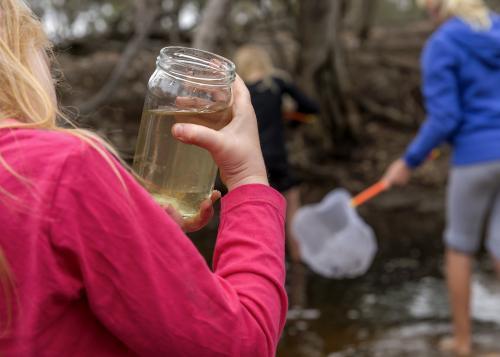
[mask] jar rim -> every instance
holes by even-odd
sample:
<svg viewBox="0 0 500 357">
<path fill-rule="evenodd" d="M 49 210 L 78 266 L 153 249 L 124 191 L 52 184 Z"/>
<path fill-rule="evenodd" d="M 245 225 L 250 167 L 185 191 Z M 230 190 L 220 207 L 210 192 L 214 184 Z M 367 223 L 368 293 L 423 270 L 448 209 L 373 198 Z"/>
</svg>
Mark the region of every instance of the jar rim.
<svg viewBox="0 0 500 357">
<path fill-rule="evenodd" d="M 157 59 L 157 66 L 167 73 L 166 74 L 177 79 L 190 82 L 197 85 L 212 86 L 226 86 L 232 84 L 235 78 L 235 64 L 231 61 L 224 57 L 210 52 L 198 49 L 180 46 L 169 46 L 161 49 L 160 53 Z"/>
</svg>

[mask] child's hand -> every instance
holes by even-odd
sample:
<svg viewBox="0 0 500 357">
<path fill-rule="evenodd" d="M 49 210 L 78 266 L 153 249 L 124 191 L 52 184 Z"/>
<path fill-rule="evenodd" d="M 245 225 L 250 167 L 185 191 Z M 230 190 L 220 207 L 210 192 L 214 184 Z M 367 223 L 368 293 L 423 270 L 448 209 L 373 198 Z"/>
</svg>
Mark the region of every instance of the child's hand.
<svg viewBox="0 0 500 357">
<path fill-rule="evenodd" d="M 398 159 L 391 164 L 385 173 L 382 178 L 383 181 L 387 182 L 389 186 L 403 186 L 407 184 L 411 176 L 412 172 L 411 168 L 407 166 L 404 160 Z"/>
<path fill-rule="evenodd" d="M 200 211 L 198 215 L 194 217 L 188 219 L 184 219 L 172 206 L 168 206 L 164 207 L 165 211 L 169 214 L 174 221 L 176 221 L 184 232 L 192 232 L 200 230 L 202 228 L 210 221 L 214 214 L 213 204 L 221 197 L 221 193 L 215 189 L 209 198 L 202 202 L 200 206 Z"/>
<path fill-rule="evenodd" d="M 175 124 L 172 131 L 174 136 L 182 142 L 199 146 L 208 150 L 219 168 L 222 180 L 230 191 L 241 185 L 258 183 L 259 184 L 269 185 L 260 146 L 256 119 L 248 90 L 242 80 L 238 76 L 233 86 L 234 93 L 233 114 L 232 121 L 219 131 L 195 124 Z"/>
</svg>

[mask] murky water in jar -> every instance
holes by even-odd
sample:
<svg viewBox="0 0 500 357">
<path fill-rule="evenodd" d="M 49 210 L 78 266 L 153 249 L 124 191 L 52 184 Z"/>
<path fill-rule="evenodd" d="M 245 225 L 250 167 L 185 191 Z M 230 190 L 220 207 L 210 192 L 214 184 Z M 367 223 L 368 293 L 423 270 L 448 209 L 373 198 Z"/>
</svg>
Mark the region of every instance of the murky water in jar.
<svg viewBox="0 0 500 357">
<path fill-rule="evenodd" d="M 174 107 L 167 107 L 143 112 L 136 153 L 133 168 L 136 173 L 144 179 L 144 185 L 160 205 L 172 205 L 183 217 L 191 217 L 198 214 L 201 202 L 209 197 L 212 191 L 217 172 L 217 168 L 209 152 L 196 146 L 182 143 L 173 137 L 171 133 L 172 126 L 176 123 L 194 123 L 218 130 L 228 124 L 231 119 L 231 107 L 197 110 L 180 110 Z"/>
</svg>

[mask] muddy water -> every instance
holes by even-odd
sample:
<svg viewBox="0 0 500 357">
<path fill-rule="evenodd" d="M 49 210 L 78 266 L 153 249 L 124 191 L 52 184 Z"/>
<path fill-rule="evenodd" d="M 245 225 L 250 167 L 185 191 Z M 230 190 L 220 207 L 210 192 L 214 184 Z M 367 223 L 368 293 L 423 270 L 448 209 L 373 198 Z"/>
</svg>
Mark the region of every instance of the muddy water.
<svg viewBox="0 0 500 357">
<path fill-rule="evenodd" d="M 289 266 L 287 285 L 290 302 L 290 309 L 286 327 L 278 351 L 280 357 L 311 357 L 322 356 L 333 357 L 356 356 L 447 356 L 438 352 L 437 345 L 440 339 L 451 332 L 449 307 L 442 269 L 442 256 L 443 248 L 440 236 L 443 229 L 444 193 L 434 191 L 414 190 L 406 188 L 403 195 L 398 191 L 388 193 L 360 209 L 360 214 L 375 231 L 379 245 L 377 257 L 371 269 L 365 276 L 352 280 L 332 280 L 321 278 L 303 266 Z M 473 296 L 472 314 L 474 322 L 474 339 L 476 343 L 476 357 L 493 352 L 500 352 L 500 283 L 495 276 L 489 259 L 484 252 L 479 255 L 472 286 Z"/>
<path fill-rule="evenodd" d="M 440 237 L 443 226 L 443 192 L 416 190 L 406 188 L 403 195 L 397 190 L 388 193 L 360 209 L 360 214 L 376 232 L 379 248 L 375 262 L 367 274 L 354 280 L 331 280 L 320 277 L 302 265 L 288 265 L 287 286 L 290 304 L 287 322 L 278 350 L 278 357 L 282 357 L 417 356 L 428 357 L 448 355 L 437 353 L 437 341 L 451 332 L 449 321 L 450 317 L 445 284 L 441 269 L 443 248 Z M 474 271 L 472 316 L 474 320 L 474 338 L 478 357 L 491 352 L 500 352 L 500 284 L 494 275 L 489 259 L 483 252 Z M 212 222 L 211 229 L 200 232 L 193 237 L 196 244 L 209 261 L 213 250 L 216 222 Z M 311 201 L 318 200 L 322 194 L 311 195 Z"/>
<path fill-rule="evenodd" d="M 379 279 L 369 276 L 352 281 L 335 282 L 320 278 L 303 267 L 291 266 L 289 270 L 289 281 L 288 288 L 291 305 L 284 334 L 279 347 L 278 356 L 305 357 L 326 356 L 330 357 L 353 356 L 442 356 L 436 351 L 439 339 L 450 333 L 448 305 L 444 281 L 439 273 L 423 277 L 406 279 L 381 285 Z M 500 351 L 500 288 L 490 268 L 483 265 L 474 275 L 473 291 L 474 299 L 472 310 L 478 355 L 491 352 Z M 392 270 L 391 265 L 400 265 L 401 261 L 387 261 L 388 270 Z M 407 261 L 406 264 L 418 267 L 418 262 Z M 385 274 L 398 274 L 397 270 Z"/>
</svg>

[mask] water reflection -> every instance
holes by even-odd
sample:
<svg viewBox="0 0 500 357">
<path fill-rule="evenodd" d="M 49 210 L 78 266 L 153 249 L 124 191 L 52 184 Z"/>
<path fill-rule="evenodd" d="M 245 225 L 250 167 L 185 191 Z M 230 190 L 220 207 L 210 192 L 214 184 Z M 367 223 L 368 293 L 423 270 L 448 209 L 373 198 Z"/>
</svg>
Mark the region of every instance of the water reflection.
<svg viewBox="0 0 500 357">
<path fill-rule="evenodd" d="M 305 357 L 323 356 L 334 357 L 361 356 L 441 356 L 436 348 L 439 339 L 451 333 L 447 296 L 445 282 L 438 274 L 406 280 L 392 277 L 386 279 L 390 284 L 380 284 L 381 280 L 369 275 L 353 281 L 334 281 L 320 278 L 301 265 L 290 265 L 288 271 L 288 288 L 290 303 L 290 308 L 287 325 L 278 352 L 278 356 Z M 483 270 L 474 274 L 472 289 L 473 300 L 472 315 L 474 322 L 474 337 L 478 356 L 484 356 L 491 352 L 500 352 L 500 285 L 493 274 Z M 398 275 L 402 265 L 407 269 L 418 269 L 418 264 L 402 259 L 394 259 L 384 265 L 385 274 Z"/>
</svg>

